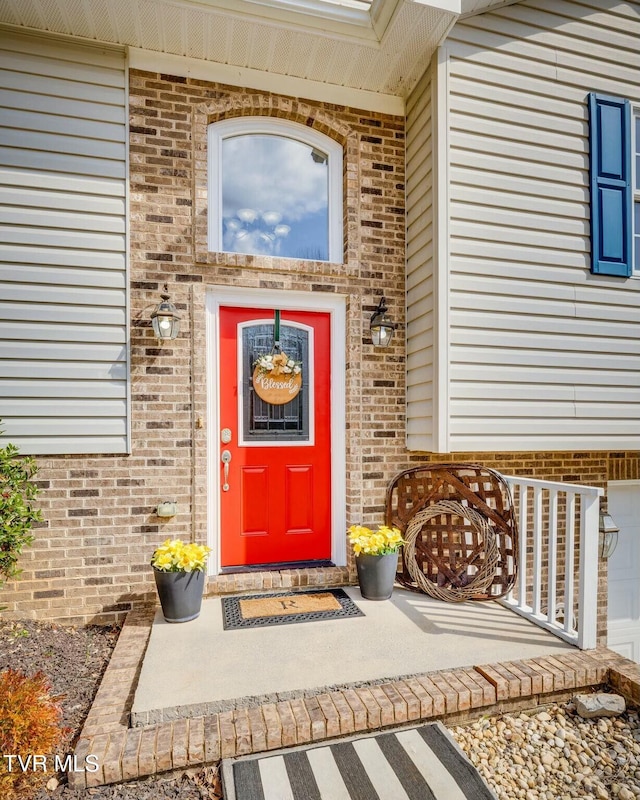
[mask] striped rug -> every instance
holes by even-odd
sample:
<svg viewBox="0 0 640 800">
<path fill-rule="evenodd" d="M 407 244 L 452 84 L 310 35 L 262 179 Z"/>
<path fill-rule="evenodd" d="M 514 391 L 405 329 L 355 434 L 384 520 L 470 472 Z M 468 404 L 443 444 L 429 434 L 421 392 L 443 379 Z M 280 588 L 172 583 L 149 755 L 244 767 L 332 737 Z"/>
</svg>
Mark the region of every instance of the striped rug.
<svg viewBox="0 0 640 800">
<path fill-rule="evenodd" d="M 440 722 L 420 727 L 287 750 L 275 754 L 223 760 L 224 800 L 495 800 L 495 795 L 484 783 L 471 763 Z"/>
</svg>

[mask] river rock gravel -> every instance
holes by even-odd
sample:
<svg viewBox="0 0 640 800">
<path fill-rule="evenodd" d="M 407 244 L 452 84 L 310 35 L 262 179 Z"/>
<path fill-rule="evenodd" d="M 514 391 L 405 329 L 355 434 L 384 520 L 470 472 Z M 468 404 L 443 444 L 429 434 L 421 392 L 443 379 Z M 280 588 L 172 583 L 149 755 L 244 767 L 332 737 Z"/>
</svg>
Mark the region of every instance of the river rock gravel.
<svg viewBox="0 0 640 800">
<path fill-rule="evenodd" d="M 631 709 L 616 718 L 583 719 L 577 715 L 574 703 L 549 705 L 532 713 L 520 713 L 486 717 L 467 725 L 449 728 L 454 737 L 500 800 L 572 800 L 576 798 L 595 798 L 599 800 L 635 800 L 640 797 L 640 721 L 637 710 Z"/>
</svg>

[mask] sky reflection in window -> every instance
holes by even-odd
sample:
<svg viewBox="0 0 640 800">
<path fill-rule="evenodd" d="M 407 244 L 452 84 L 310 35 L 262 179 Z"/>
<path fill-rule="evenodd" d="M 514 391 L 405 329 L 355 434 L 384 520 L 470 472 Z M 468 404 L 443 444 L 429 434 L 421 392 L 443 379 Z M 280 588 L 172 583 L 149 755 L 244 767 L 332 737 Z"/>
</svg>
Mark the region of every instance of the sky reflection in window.
<svg viewBox="0 0 640 800">
<path fill-rule="evenodd" d="M 265 134 L 249 134 L 225 138 L 222 142 L 222 238 L 224 251 L 241 253 L 329 261 L 328 212 L 328 156 L 316 148 L 291 138 Z"/>
</svg>

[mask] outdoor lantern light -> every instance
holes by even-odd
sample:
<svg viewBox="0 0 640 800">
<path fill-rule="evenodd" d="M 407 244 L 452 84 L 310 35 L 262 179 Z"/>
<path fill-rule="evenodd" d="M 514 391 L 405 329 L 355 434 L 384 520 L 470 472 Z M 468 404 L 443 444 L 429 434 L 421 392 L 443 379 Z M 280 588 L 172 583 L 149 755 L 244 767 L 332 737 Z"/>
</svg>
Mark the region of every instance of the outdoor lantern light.
<svg viewBox="0 0 640 800">
<path fill-rule="evenodd" d="M 601 554 L 602 558 L 607 559 L 611 556 L 617 547 L 618 539 L 619 529 L 609 514 L 600 510 L 599 527 L 599 531 L 601 535 Z"/>
<path fill-rule="evenodd" d="M 388 346 L 395 330 L 397 326 L 387 315 L 388 309 L 385 302 L 385 297 L 382 296 L 378 306 L 371 318 L 370 327 L 372 342 L 374 346 L 384 348 Z"/>
<path fill-rule="evenodd" d="M 179 323 L 180 317 L 177 312 L 175 305 L 170 302 L 169 297 L 167 284 L 165 284 L 164 291 L 161 295 L 162 300 L 156 307 L 151 315 L 152 326 L 156 336 L 160 340 L 172 340 L 177 337 L 179 330 Z"/>
</svg>

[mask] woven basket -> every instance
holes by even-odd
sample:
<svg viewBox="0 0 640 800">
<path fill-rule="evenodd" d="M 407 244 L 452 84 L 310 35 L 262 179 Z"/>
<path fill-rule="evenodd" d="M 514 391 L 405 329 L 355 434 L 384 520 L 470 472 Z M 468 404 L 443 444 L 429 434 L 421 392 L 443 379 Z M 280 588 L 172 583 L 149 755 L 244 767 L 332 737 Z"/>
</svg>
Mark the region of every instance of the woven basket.
<svg viewBox="0 0 640 800">
<path fill-rule="evenodd" d="M 388 488 L 385 520 L 388 525 L 398 527 L 406 540 L 410 523 L 420 513 L 442 502 L 455 502 L 468 510 L 463 515 L 459 506 L 445 508 L 441 513 L 421 518 L 421 536 L 416 535 L 414 555 L 403 547 L 402 568 L 397 577 L 401 585 L 417 591 L 426 591 L 421 579 L 417 579 L 418 570 L 431 584 L 457 594 L 461 589 L 460 599 L 491 600 L 507 594 L 515 583 L 517 572 L 517 528 L 509 486 L 498 472 L 478 464 L 452 463 L 448 464 L 429 464 L 407 470 L 396 476 Z M 489 527 L 491 533 L 475 528 L 479 521 L 472 522 L 469 511 L 478 513 Z M 493 549 L 492 538 L 497 552 L 497 561 L 492 568 L 493 556 L 483 557 L 481 553 Z M 474 581 L 471 594 L 461 583 Z M 493 568 L 493 574 L 489 580 L 488 572 Z M 450 550 L 450 544 L 455 543 L 456 547 Z M 411 555 L 411 570 L 408 555 Z"/>
<path fill-rule="evenodd" d="M 496 536 L 486 517 L 456 501 L 441 501 L 416 514 L 409 523 L 404 537 L 406 542 L 404 552 L 406 567 L 419 589 L 437 599 L 454 602 L 460 602 L 485 595 L 493 580 L 499 560 Z M 448 523 L 447 536 L 442 536 L 440 530 L 430 528 L 429 521 L 455 518 L 459 517 L 462 523 L 454 528 Z M 437 578 L 435 583 L 425 574 L 425 567 L 427 574 L 436 572 Z M 428 567 L 422 559 L 430 561 Z"/>
</svg>

